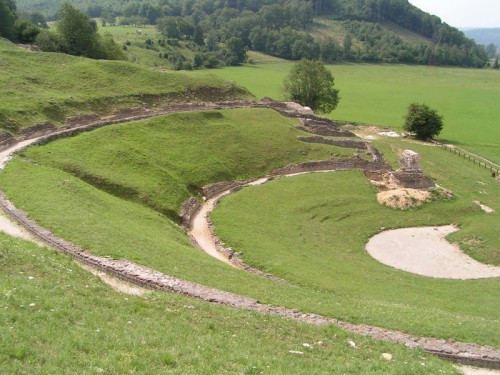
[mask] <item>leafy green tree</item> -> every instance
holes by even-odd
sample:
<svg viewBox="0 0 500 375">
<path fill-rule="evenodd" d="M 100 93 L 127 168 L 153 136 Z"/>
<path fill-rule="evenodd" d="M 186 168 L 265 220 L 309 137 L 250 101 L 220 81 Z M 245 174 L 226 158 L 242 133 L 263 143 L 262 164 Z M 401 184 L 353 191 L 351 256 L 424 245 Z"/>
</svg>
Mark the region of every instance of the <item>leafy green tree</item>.
<svg viewBox="0 0 500 375">
<path fill-rule="evenodd" d="M 422 140 L 426 140 L 431 139 L 440 133 L 443 127 L 443 117 L 438 114 L 437 111 L 424 104 L 414 103 L 411 103 L 408 108 L 407 113 L 404 118 L 405 122 L 404 125 L 404 129 L 410 133 L 414 133 L 416 138 Z"/>
<path fill-rule="evenodd" d="M 40 28 L 48 29 L 49 28 L 45 18 L 43 14 L 39 12 L 34 12 L 29 14 L 28 19 Z"/>
<path fill-rule="evenodd" d="M 34 43 L 37 35 L 39 34 L 40 30 L 34 23 L 25 19 L 18 19 L 15 24 L 16 28 L 16 38 L 18 42 L 25 43 Z"/>
<path fill-rule="evenodd" d="M 247 61 L 247 50 L 245 45 L 242 39 L 233 37 L 228 40 L 226 44 L 230 52 L 227 61 L 229 65 L 238 65 Z"/>
<path fill-rule="evenodd" d="M 90 56 L 93 48 L 97 30 L 96 24 L 84 13 L 75 8 L 68 3 L 64 3 L 61 7 L 60 12 L 60 18 L 57 24 L 57 31 L 61 38 L 63 44 L 63 48 L 66 53 L 79 56 Z"/>
<path fill-rule="evenodd" d="M 177 39 L 181 38 L 180 37 L 180 32 L 179 28 L 178 17 L 174 17 L 168 16 L 169 17 L 164 17 L 157 20 L 157 28 L 162 34 L 168 38 Z"/>
<path fill-rule="evenodd" d="M 54 33 L 46 29 L 42 29 L 35 39 L 35 43 L 42 51 L 47 52 L 63 52 L 62 47 L 63 43 L 61 39 L 57 33 Z"/>
<path fill-rule="evenodd" d="M 292 68 L 283 83 L 283 88 L 288 98 L 303 105 L 327 114 L 337 107 L 340 98 L 338 94 L 340 90 L 334 89 L 334 78 L 331 72 L 319 61 L 303 59 L 296 63 Z"/>
<path fill-rule="evenodd" d="M 498 69 L 496 70 L 500 69 L 500 66 L 499 59 L 500 58 L 496 57 L 493 65 L 493 69 Z"/>
<path fill-rule="evenodd" d="M 14 40 L 16 36 L 16 29 L 15 25 L 17 17 L 16 14 L 16 6 L 14 0 L 0 0 L 0 37 L 6 38 L 10 40 Z"/>
<path fill-rule="evenodd" d="M 112 11 L 106 10 L 107 11 L 103 11 L 101 15 L 101 19 L 103 27 L 107 25 L 114 26 L 116 23 L 116 17 L 114 13 Z"/>
<path fill-rule="evenodd" d="M 193 42 L 199 46 L 203 46 L 204 44 L 204 37 L 202 28 L 199 25 L 195 27 L 193 35 Z"/>
</svg>

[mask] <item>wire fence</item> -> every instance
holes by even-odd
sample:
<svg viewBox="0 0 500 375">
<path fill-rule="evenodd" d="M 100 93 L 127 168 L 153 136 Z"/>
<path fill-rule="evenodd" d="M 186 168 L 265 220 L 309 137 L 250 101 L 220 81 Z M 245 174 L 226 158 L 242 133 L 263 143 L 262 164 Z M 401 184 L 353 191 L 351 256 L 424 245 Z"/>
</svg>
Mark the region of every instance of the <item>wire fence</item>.
<svg viewBox="0 0 500 375">
<path fill-rule="evenodd" d="M 453 153 L 467 161 L 471 162 L 479 167 L 480 167 L 490 171 L 492 177 L 500 177 L 500 165 L 496 165 L 496 164 L 480 158 L 479 156 L 469 153 L 462 149 L 444 144 L 437 141 L 433 141 L 433 143 L 446 151 Z M 368 124 L 359 122 L 337 121 L 338 124 L 341 125 L 349 124 L 357 126 L 373 126 L 378 127 L 382 129 L 387 129 L 403 134 L 404 130 L 402 126 Z"/>
<path fill-rule="evenodd" d="M 494 178 L 500 175 L 500 166 L 493 164 L 481 159 L 477 159 L 476 156 L 466 152 L 464 150 L 446 145 L 439 142 L 433 142 L 438 146 L 447 151 L 455 154 L 459 157 L 463 158 L 463 159 L 473 163 L 473 164 L 490 171 L 491 174 Z"/>
</svg>

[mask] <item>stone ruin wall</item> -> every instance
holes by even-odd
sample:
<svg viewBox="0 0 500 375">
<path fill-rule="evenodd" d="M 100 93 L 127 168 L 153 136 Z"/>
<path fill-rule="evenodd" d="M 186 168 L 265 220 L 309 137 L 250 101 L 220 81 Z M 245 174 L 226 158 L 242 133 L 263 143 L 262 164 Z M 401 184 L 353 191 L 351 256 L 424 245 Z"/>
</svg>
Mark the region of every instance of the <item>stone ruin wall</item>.
<svg viewBox="0 0 500 375">
<path fill-rule="evenodd" d="M 350 140 L 341 140 L 324 138 L 320 136 L 310 136 L 308 137 L 302 136 L 297 138 L 302 142 L 311 143 L 319 143 L 331 145 L 340 147 L 360 149 L 367 149 L 367 142 L 362 141 Z"/>
</svg>

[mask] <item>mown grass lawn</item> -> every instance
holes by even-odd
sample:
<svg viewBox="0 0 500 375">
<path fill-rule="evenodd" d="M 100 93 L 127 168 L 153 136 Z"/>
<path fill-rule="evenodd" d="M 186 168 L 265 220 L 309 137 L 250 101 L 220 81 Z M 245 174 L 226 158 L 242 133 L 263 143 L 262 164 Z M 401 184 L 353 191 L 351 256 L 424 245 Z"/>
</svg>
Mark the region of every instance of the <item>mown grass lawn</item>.
<svg viewBox="0 0 500 375">
<path fill-rule="evenodd" d="M 413 102 L 426 103 L 444 116 L 444 128 L 438 140 L 452 143 L 490 159 L 500 165 L 500 128 L 497 121 L 500 116 L 500 108 L 497 104 L 497 99 L 500 95 L 500 87 L 497 83 L 500 78 L 499 71 L 484 69 L 471 69 L 402 65 L 341 64 L 328 66 L 335 78 L 335 85 L 340 91 L 341 99 L 337 109 L 327 116 L 333 119 L 397 127 L 403 125 L 403 117 L 409 104 Z M 255 63 L 239 67 L 231 67 L 210 71 L 224 78 L 237 82 L 247 88 L 259 99 L 266 96 L 276 99 L 283 99 L 282 82 L 291 67 L 291 62 L 254 53 L 250 55 Z M 208 71 L 197 71 L 188 73 L 195 76 L 204 76 Z"/>
<path fill-rule="evenodd" d="M 377 206 L 374 190 L 359 173 L 350 172 L 277 181 L 256 189 L 271 189 L 276 186 L 283 186 L 270 195 L 254 194 L 252 211 L 240 205 L 240 198 L 255 191 L 245 189 L 224 201 L 214 217 L 220 235 L 252 264 L 285 277 L 289 284 L 279 284 L 229 267 L 207 256 L 191 246 L 182 230 L 168 217 L 189 194 L 196 194 L 199 187 L 207 183 L 238 178 L 260 177 L 276 167 L 298 161 L 326 158 L 339 153 L 352 154 L 352 150 L 298 142 L 295 120 L 282 117 L 270 110 L 249 109 L 176 114 L 139 122 L 108 127 L 26 150 L 21 156 L 12 161 L 0 175 L 0 186 L 15 203 L 43 226 L 97 254 L 128 259 L 178 277 L 257 298 L 262 302 L 313 312 L 350 321 L 367 323 L 418 334 L 494 345 L 498 345 L 498 280 L 461 281 L 433 280 L 390 269 L 374 262 L 363 251 L 364 242 L 382 227 L 457 223 L 484 237 L 484 249 L 494 249 L 494 230 L 481 228 L 478 224 L 486 216 L 466 195 L 475 180 L 490 182 L 482 170 L 463 164 L 453 164 L 458 158 L 437 148 L 432 149 L 443 154 L 428 154 L 425 168 L 440 184 L 455 191 L 456 200 L 432 203 L 419 210 L 400 213 Z M 494 262 L 498 253 L 472 249 L 472 253 Z M 479 186 L 492 197 L 498 195 L 498 185 Z M 457 172 L 451 178 L 446 171 L 446 157 Z M 294 195 L 287 197 L 286 191 L 293 188 L 295 181 L 301 181 Z M 297 197 L 304 191 L 310 193 L 310 203 Z M 388 155 L 400 145 L 384 144 Z M 466 183 L 460 181 L 461 175 L 470 175 L 472 180 Z M 321 231 L 309 232 L 309 227 L 317 224 Z M 488 216 L 489 223 L 494 224 L 497 216 Z M 290 221 L 296 217 L 302 218 L 299 224 Z M 321 258 L 325 251 L 329 252 L 328 259 Z M 338 265 L 331 260 L 340 255 Z M 331 245 L 341 241 L 340 249 Z M 485 201 L 495 207 L 497 201 Z M 275 252 L 269 257 L 263 255 L 269 251 Z M 276 195 L 284 200 L 275 202 Z"/>
</svg>

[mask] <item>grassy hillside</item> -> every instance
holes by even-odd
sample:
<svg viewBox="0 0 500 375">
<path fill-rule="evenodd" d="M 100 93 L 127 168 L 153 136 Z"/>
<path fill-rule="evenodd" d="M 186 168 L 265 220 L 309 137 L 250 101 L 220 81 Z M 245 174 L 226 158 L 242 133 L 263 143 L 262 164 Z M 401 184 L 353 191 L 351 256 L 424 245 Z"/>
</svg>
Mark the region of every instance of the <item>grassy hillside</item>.
<svg viewBox="0 0 500 375">
<path fill-rule="evenodd" d="M 80 374 L 104 373 L 109 374 L 219 374 L 225 372 L 236 374 L 330 374 L 334 373 L 353 374 L 365 373 L 376 374 L 457 374 L 451 365 L 414 350 L 345 333 L 334 327 L 315 327 L 266 316 L 226 308 L 167 293 L 156 293 L 138 297 L 119 294 L 79 267 L 67 257 L 50 250 L 0 234 L 0 287 L 2 294 L 0 305 L 0 365 L 3 374 L 59 374 L 63 373 Z M 393 361 L 389 362 L 380 357 L 384 352 L 393 354 Z M 356 342 L 357 349 L 350 348 L 348 340 Z M 304 355 L 290 354 L 292 350 L 304 352 Z M 309 343 L 313 348 L 304 348 L 303 343 Z"/>
<path fill-rule="evenodd" d="M 105 113 L 117 108 L 135 106 L 144 106 L 153 107 L 160 104 L 176 102 L 249 98 L 249 94 L 240 87 L 213 76 L 201 78 L 189 77 L 179 73 L 160 73 L 126 62 L 100 61 L 54 53 L 40 53 L 27 51 L 0 39 L 0 60 L 3 73 L 0 77 L 0 119 L 1 127 L 14 132 L 19 128 L 36 122 L 49 121 L 60 125 L 66 116 L 92 112 Z"/>
<path fill-rule="evenodd" d="M 421 66 L 398 65 L 340 64 L 329 66 L 335 78 L 336 88 L 340 89 L 340 102 L 336 110 L 327 116 L 333 119 L 397 127 L 402 125 L 407 106 L 413 102 L 426 103 L 444 116 L 444 128 L 438 140 L 452 143 L 488 158 L 500 165 L 500 129 L 497 125 L 500 109 L 495 100 L 500 94 L 498 83 L 499 71 L 456 68 L 433 68 Z M 268 96 L 278 100 L 284 97 L 280 88 L 283 80 L 291 67 L 291 63 L 278 59 L 269 58 L 260 54 L 250 55 L 256 63 L 237 68 L 226 68 L 213 71 L 219 76 L 236 82 L 246 87 L 258 98 Z M 197 77 L 206 74 L 205 70 L 189 73 Z"/>
<path fill-rule="evenodd" d="M 338 269 L 334 262 L 326 273 L 320 272 L 316 283 L 290 269 L 283 271 L 280 260 L 274 257 L 271 264 L 255 261 L 256 265 L 283 275 L 290 284 L 278 284 L 227 266 L 193 248 L 183 232 L 162 213 L 176 211 L 181 201 L 203 184 L 223 180 L 261 176 L 276 166 L 303 160 L 325 158 L 340 152 L 352 154 L 352 150 L 331 148 L 326 145 L 304 144 L 295 139 L 301 133 L 293 128 L 295 121 L 268 110 L 249 109 L 172 115 L 150 120 L 108 127 L 28 150 L 9 164 L 0 177 L 0 186 L 14 202 L 42 225 L 97 254 L 128 259 L 186 279 L 257 298 L 261 301 L 340 318 L 348 321 L 368 323 L 398 329 L 416 334 L 498 345 L 498 301 L 495 297 L 500 280 L 454 281 L 425 278 L 387 268 L 359 254 L 361 245 L 382 226 L 391 226 L 401 216 L 391 210 L 376 207 L 374 192 L 363 178 L 354 173 L 338 173 L 340 181 L 325 179 L 315 182 L 311 178 L 297 190 L 310 193 L 314 199 L 324 200 L 325 207 L 352 208 L 345 200 L 335 202 L 335 197 L 357 197 L 359 206 L 352 206 L 357 214 L 339 224 L 348 223 L 341 238 L 353 237 L 343 243 L 344 254 L 365 272 L 358 272 L 352 266 Z M 498 187 L 481 170 L 442 150 L 434 149 L 441 154 L 431 155 L 429 163 L 437 158 L 453 166 L 454 174 L 450 176 L 444 163 L 425 169 L 438 176 L 440 185 L 456 189 L 457 199 L 449 202 L 437 202 L 414 212 L 403 213 L 406 225 L 462 223 L 470 235 L 480 235 L 485 240 L 480 245 L 486 249 L 492 248 L 494 233 L 477 225 L 466 225 L 484 220 L 484 214 L 472 201 L 471 186 L 459 181 L 462 175 L 488 184 L 480 189 L 488 193 L 479 199 L 496 208 L 496 201 L 487 199 L 498 195 Z M 285 186 L 281 195 L 285 203 L 265 202 L 265 210 L 274 211 L 274 217 L 299 218 L 307 212 Z M 286 220 L 266 220 L 257 225 L 259 232 L 253 239 L 284 227 L 284 232 L 274 233 L 274 237 L 287 241 L 284 235 L 296 225 L 285 226 Z M 329 242 L 313 240 L 298 258 L 319 254 Z M 495 254 L 479 250 L 471 253 L 491 262 L 498 261 Z M 329 284 L 328 272 L 350 282 Z M 241 212 L 232 222 L 244 223 L 252 216 Z M 231 220 L 218 220 L 218 228 L 231 230 Z M 245 245 L 245 237 L 240 242 L 228 237 L 235 249 Z M 368 223 L 362 230 L 352 220 Z M 388 156 L 392 155 L 390 144 L 383 150 Z M 384 286 L 390 285 L 391 293 L 383 293 Z M 375 219 L 371 219 L 367 209 L 374 210 Z M 497 219 L 495 214 L 485 223 L 492 223 Z M 331 225 L 332 221 L 326 220 L 322 225 Z M 294 212 L 283 211 L 285 205 Z M 300 240 L 293 244 L 299 250 Z"/>
</svg>

